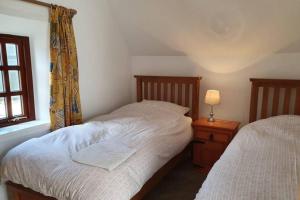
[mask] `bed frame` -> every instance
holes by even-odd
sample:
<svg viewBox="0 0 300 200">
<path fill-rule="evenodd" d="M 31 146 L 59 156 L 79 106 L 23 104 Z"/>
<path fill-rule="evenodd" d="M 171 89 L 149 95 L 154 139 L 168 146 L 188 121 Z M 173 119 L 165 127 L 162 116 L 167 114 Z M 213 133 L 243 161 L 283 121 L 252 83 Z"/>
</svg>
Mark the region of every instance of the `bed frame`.
<svg viewBox="0 0 300 200">
<path fill-rule="evenodd" d="M 135 76 L 137 83 L 137 101 L 139 102 L 144 99 L 151 100 L 159 100 L 166 101 L 189 107 L 191 111 L 188 115 L 192 117 L 194 121 L 198 118 L 199 112 L 199 99 L 200 83 L 201 77 L 179 77 L 157 76 Z M 131 200 L 140 200 L 160 182 L 162 178 L 180 162 L 185 155 L 190 152 L 190 144 L 184 150 L 173 158 L 154 174 L 145 184 L 142 188 Z M 28 188 L 26 188 L 21 185 L 10 182 L 6 182 L 9 199 L 14 200 L 57 200 L 54 198 L 45 196 Z"/>
<path fill-rule="evenodd" d="M 249 121 L 250 123 L 260 119 L 264 119 L 273 116 L 283 115 L 287 114 L 300 115 L 300 80 L 273 79 L 261 79 L 251 78 L 252 86 Z"/>
<path fill-rule="evenodd" d="M 149 100 L 155 100 L 171 102 L 180 105 L 188 107 L 192 110 L 188 115 L 194 119 L 192 120 L 197 120 L 199 113 L 199 99 L 200 83 L 201 77 L 179 77 L 157 76 L 139 76 L 135 76 L 137 83 L 137 103 L 144 99 Z"/>
</svg>

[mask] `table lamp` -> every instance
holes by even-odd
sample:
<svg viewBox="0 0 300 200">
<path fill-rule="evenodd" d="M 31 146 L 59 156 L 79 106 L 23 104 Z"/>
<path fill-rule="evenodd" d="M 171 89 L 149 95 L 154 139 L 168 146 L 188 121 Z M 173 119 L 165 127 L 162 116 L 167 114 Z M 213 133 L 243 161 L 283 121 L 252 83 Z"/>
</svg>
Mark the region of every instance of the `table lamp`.
<svg viewBox="0 0 300 200">
<path fill-rule="evenodd" d="M 211 106 L 211 110 L 210 115 L 208 119 L 209 122 L 213 122 L 215 121 L 214 117 L 213 106 L 216 105 L 220 104 L 220 92 L 217 90 L 208 90 L 205 97 L 205 103 Z"/>
</svg>

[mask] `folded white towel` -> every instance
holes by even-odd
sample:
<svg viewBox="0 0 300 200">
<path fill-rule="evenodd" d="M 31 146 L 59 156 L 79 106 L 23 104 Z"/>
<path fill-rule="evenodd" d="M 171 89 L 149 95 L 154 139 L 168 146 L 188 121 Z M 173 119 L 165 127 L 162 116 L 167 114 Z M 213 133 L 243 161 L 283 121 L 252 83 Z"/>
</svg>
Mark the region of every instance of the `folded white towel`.
<svg viewBox="0 0 300 200">
<path fill-rule="evenodd" d="M 120 165 L 136 152 L 136 149 L 129 148 L 125 145 L 121 143 L 117 142 L 105 141 L 101 141 L 101 142 L 89 146 L 71 155 L 73 161 L 75 161 L 84 164 L 102 168 L 111 171 Z"/>
</svg>

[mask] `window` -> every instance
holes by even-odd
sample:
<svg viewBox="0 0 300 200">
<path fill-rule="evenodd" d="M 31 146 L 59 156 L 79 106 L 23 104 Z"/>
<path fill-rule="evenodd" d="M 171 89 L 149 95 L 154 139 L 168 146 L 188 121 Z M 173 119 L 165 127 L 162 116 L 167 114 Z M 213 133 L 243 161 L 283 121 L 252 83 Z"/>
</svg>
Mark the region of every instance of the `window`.
<svg viewBox="0 0 300 200">
<path fill-rule="evenodd" d="M 27 37 L 8 35 L 0 34 L 0 127 L 8 126 L 20 123 L 34 120 L 35 118 L 33 91 L 32 77 L 31 66 L 30 53 L 29 38 Z"/>
</svg>

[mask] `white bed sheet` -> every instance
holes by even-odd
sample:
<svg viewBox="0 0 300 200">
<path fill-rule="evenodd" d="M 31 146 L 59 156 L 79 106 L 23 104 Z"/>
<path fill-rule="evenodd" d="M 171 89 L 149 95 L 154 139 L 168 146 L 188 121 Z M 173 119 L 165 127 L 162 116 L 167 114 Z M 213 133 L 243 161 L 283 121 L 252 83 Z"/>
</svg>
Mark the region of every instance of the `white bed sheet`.
<svg viewBox="0 0 300 200">
<path fill-rule="evenodd" d="M 237 135 L 221 157 L 216 163 L 210 172 L 202 187 L 197 195 L 196 200 L 294 200 L 299 199 L 300 163 L 300 116 L 279 116 L 255 122 L 244 127 Z"/>
<path fill-rule="evenodd" d="M 144 184 L 154 173 L 174 156 L 182 151 L 191 140 L 192 136 L 191 125 L 191 118 L 182 116 L 162 108 L 158 110 L 150 105 L 145 105 L 138 103 L 125 106 L 110 114 L 99 117 L 86 124 L 62 129 L 55 132 L 39 138 L 30 140 L 18 146 L 10 151 L 3 160 L 1 170 L 2 177 L 4 181 L 11 181 L 29 188 L 48 196 L 54 197 L 60 200 L 127 200 L 132 198 L 141 188 Z M 110 172 L 103 169 L 82 164 L 72 161 L 70 155 L 75 152 L 92 144 L 96 143 L 101 140 L 116 141 L 121 142 L 129 147 L 134 147 L 138 151 L 116 169 Z"/>
</svg>

